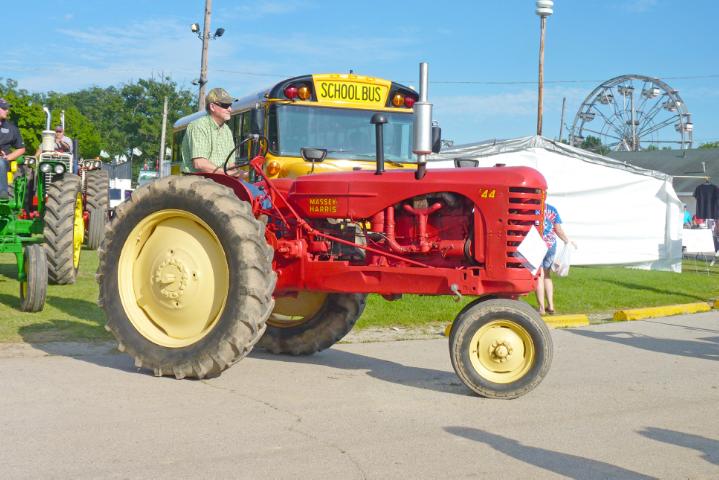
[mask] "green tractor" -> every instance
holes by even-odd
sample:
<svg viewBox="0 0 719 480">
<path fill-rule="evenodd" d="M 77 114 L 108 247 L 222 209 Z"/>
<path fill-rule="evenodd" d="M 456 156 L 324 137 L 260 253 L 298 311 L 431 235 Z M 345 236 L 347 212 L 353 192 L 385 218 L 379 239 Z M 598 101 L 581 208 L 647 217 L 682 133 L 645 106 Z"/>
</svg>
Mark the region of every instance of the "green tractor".
<svg viewBox="0 0 719 480">
<path fill-rule="evenodd" d="M 76 222 L 74 213 L 79 198 L 79 177 L 70 175 L 63 179 L 48 185 L 42 172 L 58 175 L 65 174 L 65 165 L 60 161 L 44 159 L 40 164 L 35 157 L 20 157 L 11 165 L 12 177 L 11 198 L 0 200 L 0 252 L 14 254 L 16 258 L 21 311 L 34 312 L 43 310 L 49 279 L 59 283 L 72 283 L 79 264 L 79 247 L 82 243 L 82 223 Z"/>
</svg>

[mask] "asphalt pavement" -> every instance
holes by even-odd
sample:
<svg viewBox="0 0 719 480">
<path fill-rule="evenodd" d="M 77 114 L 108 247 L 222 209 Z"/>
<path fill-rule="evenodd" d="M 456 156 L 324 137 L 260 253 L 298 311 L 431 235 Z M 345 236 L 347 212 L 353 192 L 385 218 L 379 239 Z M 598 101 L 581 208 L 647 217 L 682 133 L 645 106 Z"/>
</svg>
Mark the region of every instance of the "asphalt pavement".
<svg viewBox="0 0 719 480">
<path fill-rule="evenodd" d="M 473 396 L 452 372 L 446 338 L 338 345 L 312 357 L 296 358 L 254 353 L 213 380 L 194 381 L 157 378 L 137 371 L 129 358 L 106 345 L 60 344 L 0 346 L 0 478 L 113 478 L 382 479 L 405 478 L 579 478 L 584 479 L 719 478 L 719 311 L 632 322 L 613 323 L 552 331 L 555 348 L 554 362 L 547 378 L 537 389 L 514 401 L 490 400 Z"/>
</svg>

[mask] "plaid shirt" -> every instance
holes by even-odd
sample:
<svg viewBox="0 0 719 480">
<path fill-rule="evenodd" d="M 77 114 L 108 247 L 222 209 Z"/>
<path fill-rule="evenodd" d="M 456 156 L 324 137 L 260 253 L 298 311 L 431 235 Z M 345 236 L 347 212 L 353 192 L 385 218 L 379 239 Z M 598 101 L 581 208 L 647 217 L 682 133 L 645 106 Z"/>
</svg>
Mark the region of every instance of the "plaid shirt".
<svg viewBox="0 0 719 480">
<path fill-rule="evenodd" d="M 183 172 L 195 172 L 192 162 L 192 158 L 207 158 L 213 165 L 222 166 L 229 153 L 235 146 L 231 130 L 226 123 L 219 127 L 217 125 L 210 115 L 206 115 L 191 122 L 188 126 L 182 142 L 181 150 L 183 162 Z"/>
</svg>

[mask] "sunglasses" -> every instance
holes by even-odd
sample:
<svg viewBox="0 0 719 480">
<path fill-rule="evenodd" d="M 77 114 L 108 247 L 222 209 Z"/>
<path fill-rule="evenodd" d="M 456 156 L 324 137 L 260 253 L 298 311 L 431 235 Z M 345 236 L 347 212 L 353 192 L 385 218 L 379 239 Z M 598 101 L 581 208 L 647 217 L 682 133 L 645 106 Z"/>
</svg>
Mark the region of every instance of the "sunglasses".
<svg viewBox="0 0 719 480">
<path fill-rule="evenodd" d="M 224 109 L 228 109 L 230 108 L 232 104 L 230 103 L 223 103 L 215 102 L 215 106 L 216 105 Z"/>
</svg>

